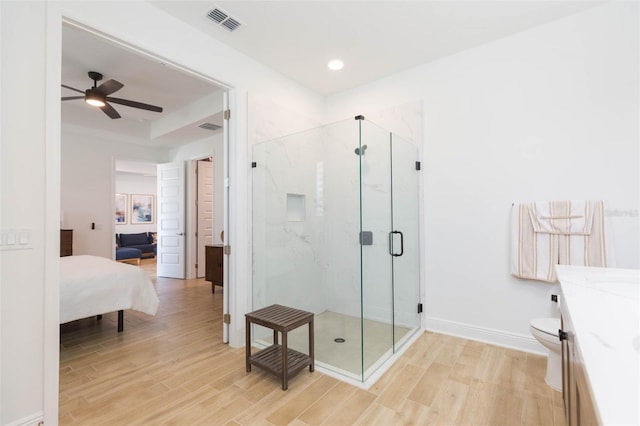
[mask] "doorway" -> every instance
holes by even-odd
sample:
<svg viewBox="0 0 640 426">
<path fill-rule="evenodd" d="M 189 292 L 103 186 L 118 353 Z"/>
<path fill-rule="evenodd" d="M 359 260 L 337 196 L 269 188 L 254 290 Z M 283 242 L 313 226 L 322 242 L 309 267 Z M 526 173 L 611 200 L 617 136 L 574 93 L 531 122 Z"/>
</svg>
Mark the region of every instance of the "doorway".
<svg viewBox="0 0 640 426">
<path fill-rule="evenodd" d="M 196 155 L 200 158 L 213 155 L 215 143 L 224 144 L 223 108 L 226 89 L 207 78 L 143 53 L 120 42 L 74 24 L 65 23 L 62 28 L 61 94 L 64 100 L 61 105 L 62 129 L 62 173 L 61 206 L 65 228 L 74 229 L 75 252 L 113 258 L 113 238 L 117 228 L 112 217 L 115 201 L 104 194 L 115 193 L 113 180 L 106 177 L 114 172 L 112 162 L 121 160 L 154 163 L 187 162 Z M 78 98 L 76 91 L 91 85 L 87 70 L 102 71 L 103 78 L 99 85 L 115 81 L 121 84 L 115 95 L 128 99 L 161 106 L 163 112 L 151 111 L 114 104 L 120 118 L 115 119 Z M 139 228 L 139 232 L 151 230 L 142 227 L 156 224 L 159 211 L 157 207 L 147 224 L 128 222 L 131 228 Z M 88 222 L 96 224 L 90 228 L 84 225 Z M 217 131 L 211 131 L 211 125 L 217 125 Z M 142 195 L 154 195 L 147 191 Z M 180 257 L 188 260 L 184 254 Z"/>
<path fill-rule="evenodd" d="M 109 130 L 84 131 L 85 140 L 92 138 L 106 142 L 102 150 L 93 150 L 94 157 L 84 160 L 86 171 L 91 172 L 98 168 L 103 172 L 108 169 L 110 178 L 88 184 L 80 178 L 77 182 L 89 187 L 96 194 L 101 194 L 102 202 L 100 210 L 94 214 L 99 215 L 93 235 L 85 239 L 105 248 L 95 254 L 110 258 L 113 251 L 114 220 L 113 215 L 115 200 L 107 194 L 115 194 L 113 176 L 115 159 L 151 162 L 158 164 L 170 159 L 187 163 L 194 154 L 200 156 L 212 154 L 210 134 L 205 138 L 193 141 L 188 147 L 181 146 L 167 147 L 162 153 L 156 146 L 146 146 L 142 143 L 126 145 L 136 137 Z M 62 111 L 62 126 L 61 149 L 65 146 L 65 131 L 84 125 L 94 124 L 98 126 L 99 120 L 110 120 L 99 113 L 94 111 L 77 108 L 77 112 L 82 118 L 74 122 L 68 111 Z M 228 101 L 227 87 L 221 86 L 207 77 L 187 70 L 177 65 L 173 65 L 149 56 L 149 60 L 161 68 L 172 67 L 188 74 L 195 80 L 205 81 L 207 85 L 215 86 L 218 91 L 220 110 L 225 109 Z M 216 137 L 220 142 L 221 148 L 218 156 L 222 165 L 219 169 L 221 173 L 228 174 L 228 164 L 226 160 L 228 153 L 228 125 L 226 122 Z M 69 27 L 85 32 L 87 37 L 99 37 L 108 44 L 116 45 L 118 49 L 127 50 L 127 45 L 97 34 L 88 29 L 74 25 L 64 24 L 62 28 Z M 163 144 L 180 131 L 176 128 L 167 130 L 164 135 L 155 139 Z M 220 207 L 225 213 L 227 210 L 228 191 L 225 187 L 225 193 Z M 45 376 L 58 377 L 51 371 L 53 364 L 48 364 L 45 369 Z M 47 396 L 54 387 L 48 382 L 45 397 L 51 406 L 51 399 Z M 220 221 L 220 226 L 228 226 L 228 218 Z M 62 215 L 65 221 L 72 220 L 72 215 Z M 122 130 L 125 120 L 115 123 Z M 225 305 L 228 309 L 227 295 L 225 293 Z M 102 52 L 102 49 L 95 49 L 94 52 Z M 135 54 L 140 55 L 140 51 L 135 49 Z M 214 115 L 222 111 L 212 111 Z M 78 146 L 82 142 L 78 136 Z M 113 60 L 106 62 L 121 63 Z M 92 208 L 92 202 L 86 204 Z M 94 60 L 99 60 L 94 53 Z M 64 37 L 62 47 L 64 53 Z M 145 122 L 144 118 L 137 122 Z M 63 148 L 62 156 L 66 155 Z M 72 120 L 65 123 L 65 119 Z M 64 212 L 64 205 L 60 211 Z M 64 66 L 64 56 L 62 60 Z"/>
<path fill-rule="evenodd" d="M 161 196 L 161 188 L 165 185 L 162 175 L 158 172 L 158 201 L 159 221 L 171 219 L 170 214 L 183 210 L 178 220 L 169 220 L 170 224 L 163 223 L 158 225 L 158 276 L 186 279 L 201 278 L 205 277 L 206 265 L 205 246 L 222 243 L 222 237 L 225 226 L 225 214 L 228 197 L 228 192 L 224 186 L 225 154 L 224 142 L 222 137 L 212 139 L 212 154 L 187 160 L 157 165 L 161 170 L 167 167 L 177 170 L 172 174 L 184 176 L 184 190 L 169 191 L 180 199 L 184 205 L 179 207 L 172 207 L 167 195 Z M 179 268 L 175 270 L 174 259 L 178 258 L 171 250 L 177 246 L 184 246 L 182 258 Z M 182 241 L 177 241 L 176 234 L 180 235 Z M 178 167 L 185 170 L 177 171 Z M 166 241 L 167 247 L 162 246 Z M 166 210 L 163 216 L 162 209 Z"/>
<path fill-rule="evenodd" d="M 200 278 L 205 277 L 206 265 L 206 246 L 210 245 L 223 244 L 222 236 L 224 229 L 224 190 L 223 185 L 224 177 L 223 168 L 222 147 L 216 144 L 214 151 L 215 155 L 190 160 L 188 173 L 189 177 L 188 181 L 187 202 L 191 207 L 187 228 L 187 234 L 190 238 L 187 250 L 187 258 L 190 259 L 187 269 L 187 278 Z"/>
<path fill-rule="evenodd" d="M 196 181 L 197 197 L 195 207 L 197 230 L 195 236 L 195 242 L 197 247 L 195 263 L 196 269 L 196 277 L 200 278 L 205 276 L 205 265 L 206 261 L 205 254 L 205 247 L 212 244 L 214 233 L 214 220 L 213 216 L 214 202 L 214 196 L 213 185 L 214 181 L 213 174 L 213 166 L 212 157 L 196 161 Z"/>
</svg>

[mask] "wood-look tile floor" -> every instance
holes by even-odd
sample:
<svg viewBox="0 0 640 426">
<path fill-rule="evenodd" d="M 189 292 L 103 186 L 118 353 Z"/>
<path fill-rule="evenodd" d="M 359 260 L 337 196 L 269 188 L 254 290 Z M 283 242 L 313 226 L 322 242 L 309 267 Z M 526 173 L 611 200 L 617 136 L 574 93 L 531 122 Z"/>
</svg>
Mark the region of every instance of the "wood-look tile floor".
<svg viewBox="0 0 640 426">
<path fill-rule="evenodd" d="M 303 371 L 289 382 L 289 391 L 283 392 L 276 378 L 255 367 L 251 373 L 245 373 L 244 349 L 233 349 L 221 342 L 222 290 L 219 286 L 212 295 L 210 283 L 201 280 L 178 280 L 155 278 L 153 261 L 144 261 L 143 266 L 151 275 L 161 301 L 158 314 L 154 317 L 126 310 L 124 333 L 116 333 L 116 314 L 105 314 L 102 321 L 86 319 L 61 326 L 60 363 L 60 424 L 83 425 L 197 425 L 352 425 L 564 425 L 561 394 L 544 384 L 546 358 L 517 351 L 429 332 L 424 333 L 377 383 L 366 391 L 320 373 Z"/>
</svg>

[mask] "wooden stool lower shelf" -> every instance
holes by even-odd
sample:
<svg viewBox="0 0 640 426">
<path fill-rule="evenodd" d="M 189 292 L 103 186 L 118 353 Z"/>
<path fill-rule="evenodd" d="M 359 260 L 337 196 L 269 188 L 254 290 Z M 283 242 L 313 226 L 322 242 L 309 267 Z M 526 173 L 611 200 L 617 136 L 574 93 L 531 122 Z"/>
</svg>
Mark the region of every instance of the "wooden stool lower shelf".
<svg viewBox="0 0 640 426">
<path fill-rule="evenodd" d="M 308 366 L 310 372 L 314 372 L 314 314 L 304 311 L 279 305 L 272 305 L 244 315 L 246 319 L 246 371 L 251 372 L 251 365 L 255 365 L 272 373 L 281 379 L 283 391 L 288 389 L 288 379 Z M 251 323 L 273 329 L 273 344 L 253 355 L 251 353 Z M 305 324 L 309 325 L 309 355 L 287 348 L 287 333 Z M 278 344 L 278 332 L 282 334 L 282 345 Z"/>
</svg>

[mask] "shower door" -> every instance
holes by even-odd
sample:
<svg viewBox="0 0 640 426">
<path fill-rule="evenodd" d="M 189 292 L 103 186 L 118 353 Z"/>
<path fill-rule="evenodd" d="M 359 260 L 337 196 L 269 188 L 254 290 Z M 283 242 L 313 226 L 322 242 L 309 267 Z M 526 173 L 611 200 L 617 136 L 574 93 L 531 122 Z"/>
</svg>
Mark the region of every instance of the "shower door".
<svg viewBox="0 0 640 426">
<path fill-rule="evenodd" d="M 361 232 L 361 285 L 362 381 L 367 380 L 383 362 L 393 355 L 396 351 L 419 327 L 418 303 L 419 299 L 418 171 L 416 166 L 417 148 L 405 140 L 365 120 L 360 120 L 359 163 L 360 174 Z"/>
<path fill-rule="evenodd" d="M 392 252 L 394 332 L 394 351 L 395 353 L 420 325 L 419 305 L 420 295 L 419 284 L 420 280 L 419 207 L 419 169 L 417 161 L 418 155 L 416 146 L 393 133 L 391 140 L 391 191 L 392 233 L 390 237 L 390 254 Z"/>
</svg>

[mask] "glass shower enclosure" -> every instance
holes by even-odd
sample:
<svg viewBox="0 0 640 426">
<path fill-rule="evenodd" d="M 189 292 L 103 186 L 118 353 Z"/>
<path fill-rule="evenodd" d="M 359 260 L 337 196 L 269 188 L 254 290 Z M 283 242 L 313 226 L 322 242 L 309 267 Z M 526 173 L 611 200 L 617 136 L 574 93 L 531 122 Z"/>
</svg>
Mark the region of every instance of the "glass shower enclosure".
<svg viewBox="0 0 640 426">
<path fill-rule="evenodd" d="M 276 304 L 312 311 L 315 315 L 315 365 L 351 380 L 364 382 L 420 329 L 419 302 L 419 225 L 418 154 L 416 145 L 358 116 L 350 119 L 253 145 L 252 196 L 253 253 L 252 310 Z M 307 353 L 307 329 L 303 327 L 289 334 L 289 347 Z M 271 344 L 271 331 L 255 325 L 252 335 L 256 346 Z"/>
</svg>

